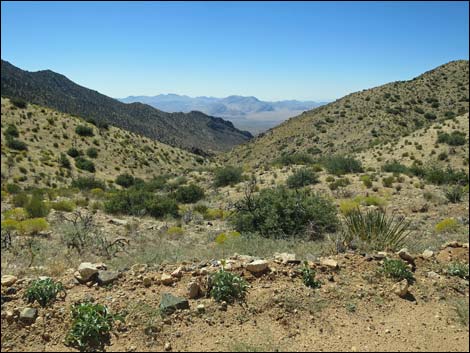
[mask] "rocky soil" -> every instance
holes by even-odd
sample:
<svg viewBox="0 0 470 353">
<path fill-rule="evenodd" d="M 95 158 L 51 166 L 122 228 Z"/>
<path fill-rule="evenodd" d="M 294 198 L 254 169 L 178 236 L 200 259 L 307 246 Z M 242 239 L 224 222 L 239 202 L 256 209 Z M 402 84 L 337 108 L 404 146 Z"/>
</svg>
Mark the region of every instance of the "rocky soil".
<svg viewBox="0 0 470 353">
<path fill-rule="evenodd" d="M 304 286 L 299 271 L 300 263 L 293 254 L 277 254 L 271 259 L 264 260 L 236 254 L 226 261 L 225 269 L 243 276 L 250 286 L 245 301 L 232 304 L 218 303 L 207 295 L 208 277 L 222 266 L 219 261 L 148 266 L 137 264 L 119 273 L 103 264 L 82 263 L 77 269 L 69 269 L 59 280 L 65 285 L 67 296 L 46 308 L 27 303 L 24 298 L 25 290 L 33 277 L 17 278 L 2 272 L 1 351 L 75 351 L 63 343 L 71 324 L 70 305 L 79 301 L 88 300 L 107 305 L 113 313 L 121 313 L 125 318 L 115 323 L 107 351 L 352 351 L 469 351 L 468 309 L 469 283 L 467 279 L 451 276 L 447 271 L 448 263 L 456 261 L 468 263 L 468 245 L 455 242 L 444 245 L 440 251 L 411 255 L 405 250 L 395 254 L 385 253 L 369 254 L 350 252 L 309 262 L 309 267 L 316 271 L 316 277 L 322 284 L 320 288 L 314 289 Z M 403 285 L 377 272 L 385 257 L 404 259 L 414 271 L 415 281 L 410 285 Z M 173 305 L 175 310 L 167 315 L 160 315 L 160 308 Z"/>
</svg>

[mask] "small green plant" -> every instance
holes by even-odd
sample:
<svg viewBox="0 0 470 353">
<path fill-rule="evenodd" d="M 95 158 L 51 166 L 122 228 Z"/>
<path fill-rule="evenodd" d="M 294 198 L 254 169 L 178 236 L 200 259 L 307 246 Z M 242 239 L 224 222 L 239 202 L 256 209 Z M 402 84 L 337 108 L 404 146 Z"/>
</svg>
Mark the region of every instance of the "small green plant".
<svg viewBox="0 0 470 353">
<path fill-rule="evenodd" d="M 131 186 L 135 184 L 135 180 L 134 176 L 131 175 L 126 173 L 127 174 L 122 174 L 117 176 L 115 180 L 115 183 L 125 188 L 129 188 Z"/>
<path fill-rule="evenodd" d="M 414 278 L 412 273 L 408 267 L 406 263 L 399 259 L 385 259 L 379 271 L 388 277 L 392 278 L 398 281 L 401 281 L 405 279 L 410 283 L 414 281 Z"/>
<path fill-rule="evenodd" d="M 458 222 L 453 218 L 447 218 L 445 219 L 444 219 L 435 226 L 435 230 L 439 233 L 454 232 L 458 229 Z"/>
<path fill-rule="evenodd" d="M 362 167 L 361 162 L 351 157 L 338 155 L 334 156 L 328 158 L 323 161 L 323 164 L 327 171 L 331 174 L 337 175 L 341 175 L 349 173 L 358 173 L 363 171 Z"/>
<path fill-rule="evenodd" d="M 398 219 L 393 216 L 388 216 L 380 210 L 370 210 L 364 213 L 359 209 L 356 209 L 345 216 L 343 231 L 343 240 L 348 247 L 355 243 L 362 243 L 368 247 L 375 250 L 395 250 L 401 247 L 410 233 L 409 229 L 410 223 L 403 218 Z"/>
<path fill-rule="evenodd" d="M 32 303 L 36 301 L 43 307 L 47 306 L 55 301 L 57 296 L 61 293 L 64 298 L 66 294 L 66 292 L 61 282 L 54 282 L 50 277 L 45 279 L 33 280 L 26 290 L 25 297 L 28 303 Z"/>
<path fill-rule="evenodd" d="M 462 201 L 463 196 L 465 192 L 463 187 L 459 185 L 455 185 L 448 188 L 444 191 L 446 198 L 452 203 L 458 203 Z"/>
<path fill-rule="evenodd" d="M 58 160 L 60 167 L 67 168 L 65 169 L 69 169 L 71 168 L 71 164 L 66 154 L 62 153 L 61 153 Z"/>
<path fill-rule="evenodd" d="M 72 326 L 66 337 L 66 344 L 72 346 L 76 347 L 82 351 L 95 351 L 98 349 L 103 349 L 105 344 L 110 341 L 109 340 L 114 321 L 118 317 L 111 314 L 109 310 L 106 306 L 99 304 L 95 304 L 88 302 L 82 302 L 71 306 Z"/>
<path fill-rule="evenodd" d="M 460 277 L 460 278 L 468 280 L 469 278 L 469 265 L 465 263 L 457 262 L 453 262 L 448 265 L 447 272 L 449 275 L 454 276 Z"/>
<path fill-rule="evenodd" d="M 211 286 L 210 293 L 211 297 L 218 301 L 225 301 L 231 303 L 236 300 L 244 299 L 248 286 L 246 282 L 240 277 L 230 272 L 225 271 L 223 267 L 218 271 L 210 276 Z"/>
<path fill-rule="evenodd" d="M 86 150 L 87 157 L 88 156 L 90 158 L 97 158 L 98 156 L 98 151 L 95 147 L 91 147 Z"/>
<path fill-rule="evenodd" d="M 288 187 L 293 189 L 295 188 L 299 188 L 313 184 L 318 183 L 318 178 L 313 169 L 309 168 L 303 168 L 298 170 L 294 173 L 294 174 L 288 177 L 287 182 L 286 182 Z"/>
<path fill-rule="evenodd" d="M 77 168 L 83 170 L 93 173 L 96 171 L 95 166 L 93 162 L 81 156 L 80 156 L 75 159 L 75 164 Z"/>
<path fill-rule="evenodd" d="M 81 190 L 81 191 L 95 189 L 95 188 L 99 188 L 103 190 L 106 189 L 105 183 L 104 182 L 93 177 L 80 177 L 78 178 L 73 180 L 71 184 L 72 187 L 75 187 Z"/>
<path fill-rule="evenodd" d="M 307 261 L 305 261 L 300 271 L 302 275 L 302 279 L 304 284 L 308 287 L 313 288 L 317 288 L 321 287 L 321 282 L 315 279 L 316 273 L 313 269 L 310 268 Z"/>
<path fill-rule="evenodd" d="M 228 167 L 218 169 L 215 173 L 214 184 L 217 187 L 221 187 L 229 185 L 234 185 L 242 181 L 242 168 L 235 167 L 231 166 L 226 166 Z"/>
<path fill-rule="evenodd" d="M 176 194 L 176 200 L 179 202 L 186 204 L 191 203 L 195 203 L 200 200 L 204 198 L 205 194 L 203 189 L 197 185 L 191 184 L 187 186 L 181 186 L 177 189 Z"/>
<path fill-rule="evenodd" d="M 87 126 L 81 125 L 80 125 L 76 127 L 75 131 L 78 135 L 83 136 L 94 136 L 93 129 L 93 128 Z"/>
<path fill-rule="evenodd" d="M 454 131 L 450 134 L 446 133 L 439 133 L 438 136 L 437 142 L 440 143 L 445 143 L 451 146 L 456 146 L 465 145 L 467 136 L 465 133 L 458 131 Z"/>
<path fill-rule="evenodd" d="M 33 193 L 33 194 L 28 203 L 26 204 L 25 209 L 29 216 L 29 217 L 33 218 L 44 217 L 48 215 L 49 213 L 49 209 L 46 204 L 42 199 L 40 193 Z"/>
</svg>

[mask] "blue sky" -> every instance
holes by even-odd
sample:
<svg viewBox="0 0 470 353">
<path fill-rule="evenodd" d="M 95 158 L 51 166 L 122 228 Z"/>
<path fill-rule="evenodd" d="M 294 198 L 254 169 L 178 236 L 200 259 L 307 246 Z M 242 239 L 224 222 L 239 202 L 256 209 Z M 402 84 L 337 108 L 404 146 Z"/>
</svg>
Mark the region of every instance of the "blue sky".
<svg viewBox="0 0 470 353">
<path fill-rule="evenodd" d="M 223 97 L 231 94 L 252 95 L 262 99 L 300 99 L 323 100 L 338 98 L 346 94 L 392 81 L 409 79 L 448 61 L 469 58 L 469 25 L 468 2 L 398 2 L 394 3 L 372 2 L 171 2 L 23 2 L 1 1 L 1 57 L 20 68 L 31 71 L 50 69 L 65 75 L 75 82 L 113 97 L 167 93 Z"/>
</svg>

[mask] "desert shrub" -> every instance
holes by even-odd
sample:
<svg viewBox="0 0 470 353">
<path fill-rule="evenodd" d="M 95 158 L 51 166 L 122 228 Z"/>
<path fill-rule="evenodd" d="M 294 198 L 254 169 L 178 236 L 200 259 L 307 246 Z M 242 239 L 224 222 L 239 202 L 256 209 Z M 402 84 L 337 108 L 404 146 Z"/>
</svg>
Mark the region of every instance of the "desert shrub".
<svg viewBox="0 0 470 353">
<path fill-rule="evenodd" d="M 446 184 L 466 184 L 468 181 L 468 175 L 462 170 L 458 171 L 448 167 L 444 169 L 436 165 L 434 165 L 424 169 L 424 176 L 425 180 L 433 184 L 439 185 Z"/>
<path fill-rule="evenodd" d="M 379 270 L 380 272 L 388 277 L 395 279 L 397 281 L 401 281 L 405 279 L 410 283 L 414 281 L 413 273 L 411 272 L 406 263 L 399 259 L 385 259 L 382 266 Z"/>
<path fill-rule="evenodd" d="M 341 200 L 339 203 L 339 207 L 340 211 L 343 215 L 347 215 L 352 212 L 353 212 L 359 208 L 359 202 L 349 199 L 344 199 L 346 200 Z"/>
<path fill-rule="evenodd" d="M 186 204 L 190 203 L 194 203 L 204 198 L 205 194 L 203 189 L 197 185 L 191 184 L 192 185 L 184 186 L 180 186 L 176 191 L 176 200 L 179 202 Z"/>
<path fill-rule="evenodd" d="M 173 226 L 169 228 L 166 233 L 171 236 L 180 236 L 184 234 L 184 230 L 180 227 L 177 226 Z"/>
<path fill-rule="evenodd" d="M 344 186 L 350 185 L 350 183 L 349 179 L 345 178 L 339 178 L 334 181 L 328 184 L 329 188 L 332 190 L 336 190 L 341 187 L 346 187 Z"/>
<path fill-rule="evenodd" d="M 83 170 L 88 171 L 94 173 L 95 171 L 95 166 L 93 162 L 83 157 L 80 156 L 75 159 L 75 164 L 77 168 Z"/>
<path fill-rule="evenodd" d="M 77 188 L 82 191 L 87 190 L 96 189 L 94 188 L 99 188 L 103 190 L 106 189 L 105 183 L 104 182 L 93 177 L 80 177 L 72 181 L 71 186 Z"/>
<path fill-rule="evenodd" d="M 50 204 L 51 208 L 57 211 L 70 212 L 72 212 L 75 208 L 75 203 L 71 201 L 67 200 L 60 200 L 62 201 L 51 202 Z"/>
<path fill-rule="evenodd" d="M 12 137 L 7 137 L 6 140 L 6 144 L 9 148 L 20 151 L 25 151 L 29 148 L 27 148 L 27 144 L 24 142 L 19 140 Z"/>
<path fill-rule="evenodd" d="M 19 185 L 15 184 L 6 184 L 6 191 L 11 194 L 19 194 L 22 190 L 22 189 Z"/>
<path fill-rule="evenodd" d="M 230 272 L 225 271 L 223 268 L 211 275 L 210 280 L 210 293 L 211 297 L 218 301 L 224 301 L 230 303 L 234 302 L 236 300 L 242 299 L 245 297 L 248 286 L 244 279 Z"/>
<path fill-rule="evenodd" d="M 129 188 L 130 186 L 134 185 L 135 181 L 135 177 L 127 173 L 126 174 L 122 174 L 117 176 L 115 180 L 115 183 L 125 188 Z"/>
<path fill-rule="evenodd" d="M 300 270 L 302 277 L 303 283 L 308 287 L 313 288 L 317 288 L 321 287 L 321 282 L 315 279 L 316 273 L 315 271 L 310 268 L 307 261 L 306 260 Z"/>
<path fill-rule="evenodd" d="M 452 203 L 457 203 L 461 202 L 464 195 L 465 191 L 463 187 L 459 185 L 455 185 L 448 188 L 444 191 L 446 198 Z"/>
<path fill-rule="evenodd" d="M 263 236 L 277 238 L 299 237 L 306 236 L 307 230 L 309 231 L 311 237 L 320 237 L 326 232 L 335 232 L 338 222 L 336 215 L 336 206 L 330 201 L 325 199 L 318 195 L 306 190 L 290 190 L 283 187 L 274 189 L 265 189 L 261 191 L 259 195 L 248 194 L 241 200 L 235 204 L 235 212 L 232 218 L 234 224 L 237 231 L 242 232 L 258 232 Z"/>
<path fill-rule="evenodd" d="M 226 241 L 231 239 L 234 238 L 240 237 L 241 234 L 240 233 L 235 231 L 230 231 L 232 232 L 223 233 L 219 234 L 215 239 L 214 241 L 219 245 L 225 243 Z"/>
<path fill-rule="evenodd" d="M 371 177 L 368 175 L 364 175 L 360 177 L 360 179 L 363 183 L 364 186 L 368 188 L 371 188 L 373 185 Z"/>
<path fill-rule="evenodd" d="M 448 265 L 447 272 L 450 275 L 459 277 L 463 279 L 469 279 L 469 265 L 466 263 L 457 262 L 453 262 Z"/>
<path fill-rule="evenodd" d="M 374 195 L 370 195 L 366 196 L 355 196 L 354 201 L 363 205 L 368 206 L 375 206 L 382 207 L 386 205 L 386 201 L 378 196 Z"/>
<path fill-rule="evenodd" d="M 314 171 L 310 168 L 304 168 L 297 170 L 295 173 L 288 177 L 287 182 L 287 186 L 290 188 L 299 188 L 313 184 L 318 183 L 318 177 Z"/>
<path fill-rule="evenodd" d="M 440 233 L 451 232 L 455 232 L 458 228 L 458 222 L 453 218 L 447 218 L 436 224 L 435 228 L 436 232 Z"/>
<path fill-rule="evenodd" d="M 67 168 L 65 169 L 69 169 L 71 168 L 71 164 L 69 160 L 66 155 L 67 154 L 61 153 L 58 160 L 60 167 Z"/>
<path fill-rule="evenodd" d="M 91 147 L 86 150 L 86 152 L 87 156 L 91 158 L 97 158 L 98 156 L 98 150 L 96 148 L 92 147 Z"/>
<path fill-rule="evenodd" d="M 437 118 L 437 116 L 435 114 L 431 113 L 425 113 L 424 116 L 427 120 L 436 120 Z"/>
<path fill-rule="evenodd" d="M 106 342 L 109 342 L 111 330 L 116 316 L 111 314 L 109 310 L 106 306 L 99 304 L 95 304 L 88 302 L 84 302 L 82 303 L 73 304 L 71 309 L 72 325 L 66 337 L 66 344 L 77 348 L 82 351 L 95 351 L 99 349 L 102 350 Z"/>
<path fill-rule="evenodd" d="M 462 132 L 457 131 L 453 131 L 451 134 L 445 133 L 439 133 L 438 136 L 437 142 L 440 143 L 445 143 L 452 146 L 456 146 L 465 145 L 466 143 L 466 134 Z"/>
<path fill-rule="evenodd" d="M 208 208 L 209 207 L 205 204 L 203 203 L 199 203 L 195 205 L 194 204 L 193 210 L 196 212 L 201 213 L 199 214 L 203 215 L 207 212 Z"/>
<path fill-rule="evenodd" d="M 4 133 L 4 135 L 6 138 L 11 137 L 19 137 L 19 132 L 17 128 L 14 124 L 9 124 Z"/>
<path fill-rule="evenodd" d="M 389 177 L 384 177 L 382 180 L 383 186 L 386 187 L 393 187 L 393 184 L 395 180 L 395 177 L 393 176 L 387 176 Z"/>
<path fill-rule="evenodd" d="M 382 166 L 382 170 L 385 172 L 396 173 L 401 173 L 405 174 L 409 172 L 409 168 L 404 165 L 394 160 L 394 161 L 386 163 L 386 164 Z"/>
<path fill-rule="evenodd" d="M 169 216 L 178 217 L 178 206 L 177 202 L 173 199 L 165 196 L 158 195 L 148 200 L 145 205 L 148 213 L 152 216 L 156 218 L 160 218 L 169 215 Z"/>
<path fill-rule="evenodd" d="M 300 152 L 298 153 L 284 154 L 273 162 L 273 164 L 281 165 L 285 166 L 290 165 L 306 165 L 314 163 L 314 160 L 312 156 L 306 153 L 302 153 Z"/>
<path fill-rule="evenodd" d="M 223 219 L 224 217 L 224 211 L 221 209 L 213 209 L 209 208 L 203 213 L 204 219 L 208 220 Z"/>
<path fill-rule="evenodd" d="M 28 194 L 24 192 L 20 192 L 22 193 L 15 194 L 12 199 L 12 202 L 15 207 L 23 207 L 23 208 L 28 204 L 29 200 Z"/>
<path fill-rule="evenodd" d="M 226 166 L 228 167 L 216 169 L 214 180 L 214 185 L 217 187 L 221 187 L 229 185 L 234 185 L 242 181 L 242 168 L 230 166 Z"/>
<path fill-rule="evenodd" d="M 4 218 L 7 219 L 12 219 L 17 221 L 21 221 L 27 219 L 28 217 L 28 215 L 24 208 L 17 207 L 17 208 L 12 209 L 5 212 L 4 214 Z"/>
<path fill-rule="evenodd" d="M 25 294 L 25 298 L 28 303 L 32 303 L 36 301 L 43 307 L 47 306 L 55 301 L 58 295 L 62 293 L 63 297 L 65 297 L 66 292 L 61 282 L 55 282 L 50 278 L 46 278 L 32 281 L 26 290 Z"/>
<path fill-rule="evenodd" d="M 20 234 L 27 235 L 35 235 L 40 233 L 48 229 L 49 225 L 45 218 L 30 218 L 32 219 L 27 219 L 20 222 L 18 222 L 17 229 Z"/>
<path fill-rule="evenodd" d="M 76 133 L 81 136 L 94 136 L 93 128 L 86 126 L 82 125 L 78 125 L 75 130 Z"/>
<path fill-rule="evenodd" d="M 49 209 L 46 204 L 42 199 L 42 197 L 40 193 L 36 192 L 35 191 L 29 200 L 29 202 L 25 205 L 25 209 L 29 216 L 29 217 L 34 218 L 44 217 L 48 215 L 49 213 Z"/>
<path fill-rule="evenodd" d="M 409 228 L 411 223 L 403 219 L 398 219 L 393 216 L 389 216 L 379 210 L 370 210 L 364 213 L 359 209 L 349 213 L 345 217 L 342 233 L 342 238 L 346 246 L 361 245 L 374 250 L 395 250 L 401 247 L 410 233 Z"/>
<path fill-rule="evenodd" d="M 327 158 L 322 162 L 327 171 L 331 174 L 337 175 L 341 175 L 349 173 L 358 173 L 363 171 L 362 167 L 361 162 L 351 157 L 338 155 Z"/>
<path fill-rule="evenodd" d="M 27 107 L 27 103 L 24 99 L 16 97 L 12 98 L 10 98 L 10 102 L 16 107 L 22 109 L 26 108 Z"/>
<path fill-rule="evenodd" d="M 72 147 L 67 150 L 67 153 L 70 157 L 75 158 L 81 155 L 82 154 L 77 148 L 73 147 Z"/>
</svg>

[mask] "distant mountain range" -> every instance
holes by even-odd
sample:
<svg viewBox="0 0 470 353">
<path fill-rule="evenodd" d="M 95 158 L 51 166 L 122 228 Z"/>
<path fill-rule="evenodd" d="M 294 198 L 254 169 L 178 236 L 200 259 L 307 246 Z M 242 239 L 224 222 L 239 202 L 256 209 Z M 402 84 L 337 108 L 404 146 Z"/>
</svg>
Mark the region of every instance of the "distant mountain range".
<svg viewBox="0 0 470 353">
<path fill-rule="evenodd" d="M 106 122 L 117 127 L 129 130 L 173 146 L 183 148 L 192 152 L 204 155 L 210 153 L 229 150 L 236 145 L 247 141 L 253 136 L 247 131 L 241 131 L 235 128 L 232 123 L 219 117 L 213 117 L 197 111 L 186 113 L 167 113 L 145 104 L 139 103 L 126 104 L 95 91 L 78 85 L 62 75 L 49 70 L 30 72 L 19 69 L 6 61 L 1 60 L 1 96 L 9 98 L 21 98 L 29 102 L 58 110 L 62 112 L 101 122 Z"/>
<path fill-rule="evenodd" d="M 288 118 L 298 115 L 304 111 L 312 109 L 327 103 L 323 102 L 288 100 L 269 102 L 271 101 L 262 101 L 252 96 L 244 96 L 234 95 L 224 98 L 208 97 L 204 96 L 198 97 L 190 97 L 185 95 L 169 94 L 161 94 L 154 96 L 131 96 L 119 99 L 123 103 L 133 103 L 138 102 L 147 104 L 164 111 L 169 112 L 181 112 L 200 111 L 208 115 L 220 117 L 230 120 L 239 128 L 248 130 L 255 133 L 260 132 L 276 125 Z"/>
</svg>

